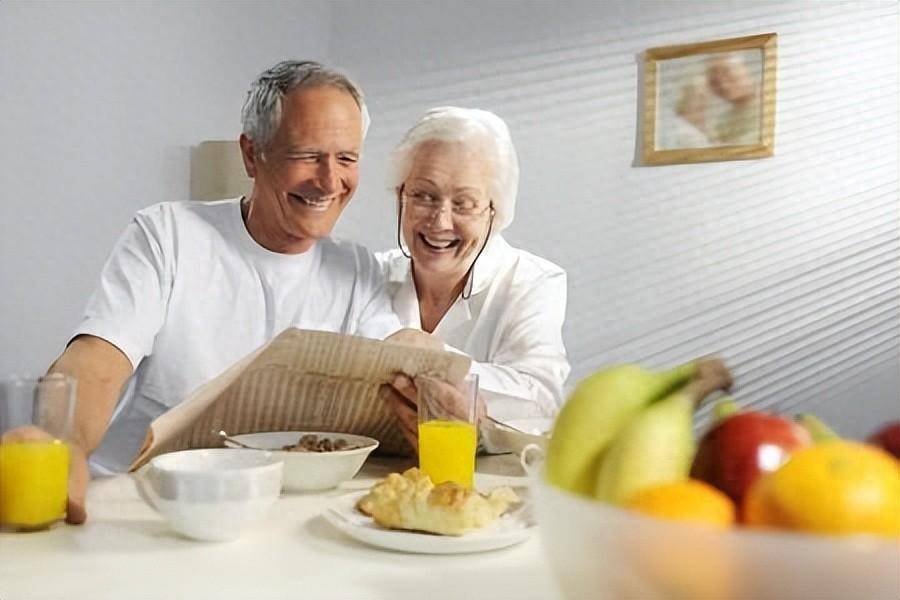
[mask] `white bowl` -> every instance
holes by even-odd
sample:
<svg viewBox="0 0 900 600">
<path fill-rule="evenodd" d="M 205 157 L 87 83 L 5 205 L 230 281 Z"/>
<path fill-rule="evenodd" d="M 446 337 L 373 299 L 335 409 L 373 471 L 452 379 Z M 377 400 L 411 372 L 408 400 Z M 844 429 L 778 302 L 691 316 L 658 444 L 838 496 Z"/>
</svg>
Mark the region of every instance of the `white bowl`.
<svg viewBox="0 0 900 600">
<path fill-rule="evenodd" d="M 238 452 L 228 449 L 203 449 L 177 452 L 157 456 L 145 467 L 134 474 L 138 490 L 145 501 L 169 522 L 174 530 L 185 536 L 205 541 L 225 541 L 235 539 L 250 526 L 263 518 L 280 494 L 282 480 L 282 463 L 272 453 L 248 450 Z"/>
<path fill-rule="evenodd" d="M 497 453 L 510 452 L 521 454 L 525 447 L 531 444 L 536 445 L 543 449 L 549 439 L 554 420 L 550 418 L 526 418 L 504 421 L 500 423 L 485 419 L 480 426 L 480 432 L 485 438 L 490 450 Z"/>
<path fill-rule="evenodd" d="M 721 600 L 734 599 L 796 600 L 801 599 L 897 598 L 900 590 L 900 546 L 894 541 L 866 536 L 839 538 L 792 533 L 737 529 L 726 531 L 647 517 L 562 491 L 537 477 L 535 510 L 545 552 L 567 598 L 602 599 L 638 598 L 645 600 L 680 598 Z"/>
<path fill-rule="evenodd" d="M 235 440 L 253 447 L 265 449 L 284 463 L 283 487 L 287 491 L 312 491 L 332 489 L 355 476 L 362 466 L 370 453 L 378 447 L 379 442 L 373 438 L 357 435 L 328 432 L 264 432 L 230 436 Z M 353 449 L 324 452 L 302 452 L 281 450 L 284 446 L 296 444 L 302 435 L 315 435 L 321 438 L 328 438 L 334 441 L 345 440 Z M 225 440 L 225 445 L 231 448 L 237 447 Z"/>
</svg>

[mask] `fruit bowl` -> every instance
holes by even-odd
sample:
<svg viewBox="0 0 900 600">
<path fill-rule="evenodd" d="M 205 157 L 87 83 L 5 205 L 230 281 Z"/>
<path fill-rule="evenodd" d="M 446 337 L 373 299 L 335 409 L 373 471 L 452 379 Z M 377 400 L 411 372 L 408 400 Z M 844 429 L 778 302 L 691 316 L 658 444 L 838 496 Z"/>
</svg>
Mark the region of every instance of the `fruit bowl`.
<svg viewBox="0 0 900 600">
<path fill-rule="evenodd" d="M 546 554 L 566 598 L 609 599 L 637 598 L 645 600 L 680 598 L 793 600 L 797 599 L 900 598 L 900 544 L 895 540 L 865 536 L 838 538 L 783 532 L 744 529 L 720 530 L 690 524 L 662 521 L 571 494 L 547 483 L 539 473 L 534 473 L 535 512 Z"/>
</svg>

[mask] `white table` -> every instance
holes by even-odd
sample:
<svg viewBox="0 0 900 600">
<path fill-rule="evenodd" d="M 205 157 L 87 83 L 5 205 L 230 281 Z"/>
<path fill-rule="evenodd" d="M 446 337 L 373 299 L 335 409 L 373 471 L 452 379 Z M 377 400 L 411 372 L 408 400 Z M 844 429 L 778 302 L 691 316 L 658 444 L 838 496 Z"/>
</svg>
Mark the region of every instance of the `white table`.
<svg viewBox="0 0 900 600">
<path fill-rule="evenodd" d="M 415 555 L 381 550 L 358 543 L 332 527 L 320 514 L 333 496 L 369 487 L 375 479 L 410 465 L 394 460 L 371 458 L 358 476 L 333 492 L 282 496 L 266 520 L 236 541 L 218 544 L 192 541 L 173 534 L 164 521 L 140 500 L 129 475 L 93 481 L 88 492 L 89 521 L 81 527 L 58 525 L 47 531 L 32 533 L 0 533 L 0 600 L 79 599 L 99 600 L 237 598 L 249 600 L 341 598 L 438 600 L 443 599 L 529 599 L 554 600 L 560 597 L 537 533 L 527 542 L 508 548 L 489 552 L 458 555 Z M 491 456 L 479 461 L 476 486 L 527 484 L 513 456 Z"/>
</svg>

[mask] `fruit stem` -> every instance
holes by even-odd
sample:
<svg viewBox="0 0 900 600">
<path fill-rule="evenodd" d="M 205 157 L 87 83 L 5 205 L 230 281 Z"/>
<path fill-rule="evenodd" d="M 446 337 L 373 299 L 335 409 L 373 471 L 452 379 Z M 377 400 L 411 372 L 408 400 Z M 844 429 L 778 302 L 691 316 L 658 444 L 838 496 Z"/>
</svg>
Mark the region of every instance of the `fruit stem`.
<svg viewBox="0 0 900 600">
<path fill-rule="evenodd" d="M 696 408 L 709 394 L 715 391 L 728 391 L 734 382 L 730 372 L 722 360 L 715 358 L 705 358 L 698 361 L 696 373 L 689 383 L 685 386 L 683 391 L 693 400 Z"/>
<path fill-rule="evenodd" d="M 740 408 L 733 398 L 730 396 L 724 396 L 716 403 L 713 409 L 713 417 L 715 422 L 720 422 L 734 414 L 740 412 Z"/>
<path fill-rule="evenodd" d="M 795 416 L 795 420 L 806 429 L 815 443 L 841 438 L 838 434 L 820 419 L 814 415 L 809 413 L 802 413 Z"/>
<path fill-rule="evenodd" d="M 666 371 L 661 374 L 662 384 L 661 388 L 655 396 L 656 401 L 670 395 L 683 387 L 692 379 L 697 375 L 701 359 L 682 364 Z"/>
</svg>

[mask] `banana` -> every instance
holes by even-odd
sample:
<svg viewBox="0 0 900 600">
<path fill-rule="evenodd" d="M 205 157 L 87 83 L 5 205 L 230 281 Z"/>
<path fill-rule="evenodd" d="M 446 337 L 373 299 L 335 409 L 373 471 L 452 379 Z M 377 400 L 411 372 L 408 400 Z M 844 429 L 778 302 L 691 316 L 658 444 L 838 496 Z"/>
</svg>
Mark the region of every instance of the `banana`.
<svg viewBox="0 0 900 600">
<path fill-rule="evenodd" d="M 698 368 L 697 377 L 684 387 L 642 410 L 626 425 L 607 450 L 596 473 L 593 495 L 596 499 L 615 504 L 623 504 L 637 491 L 653 485 L 687 479 L 696 448 L 693 432 L 693 419 L 695 408 L 712 391 L 729 388 L 732 382 L 731 375 L 721 361 L 712 359 L 702 362 Z"/>
<path fill-rule="evenodd" d="M 643 407 L 685 385 L 698 371 L 698 362 L 691 362 L 661 373 L 645 370 L 635 365 L 620 365 L 602 370 L 581 381 L 562 408 L 556 419 L 546 453 L 545 474 L 547 481 L 566 490 L 589 496 L 593 491 L 596 473 L 602 453 L 621 430 Z"/>
<path fill-rule="evenodd" d="M 596 478 L 594 497 L 602 501 L 618 504 L 624 503 L 634 492 L 651 485 L 681 480 L 688 476 L 696 444 L 693 437 L 692 420 L 694 409 L 694 398 L 682 390 L 648 407 L 632 420 L 613 443 L 602 460 Z"/>
</svg>

